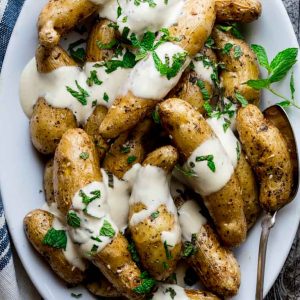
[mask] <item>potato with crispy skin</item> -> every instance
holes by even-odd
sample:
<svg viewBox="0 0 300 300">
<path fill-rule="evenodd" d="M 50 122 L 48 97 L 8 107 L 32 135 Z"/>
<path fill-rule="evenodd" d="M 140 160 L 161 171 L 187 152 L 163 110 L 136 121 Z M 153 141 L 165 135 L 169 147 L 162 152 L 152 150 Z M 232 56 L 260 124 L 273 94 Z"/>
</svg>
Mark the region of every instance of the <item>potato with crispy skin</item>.
<svg viewBox="0 0 300 300">
<path fill-rule="evenodd" d="M 167 175 L 173 168 L 177 160 L 178 156 L 176 149 L 171 146 L 164 146 L 154 151 L 147 156 L 143 163 L 142 167 L 138 170 L 129 202 L 129 228 L 142 264 L 149 273 L 157 280 L 165 280 L 174 272 L 177 262 L 180 258 L 181 247 L 180 230 L 176 209 L 169 191 L 169 187 Z M 151 189 L 153 194 L 149 195 Z"/>
<path fill-rule="evenodd" d="M 251 165 L 255 172 L 259 180 L 260 186 L 260 191 L 259 200 L 262 207 L 269 212 L 273 212 L 282 207 L 290 201 L 290 197 L 293 181 L 292 163 L 287 144 L 280 131 L 265 118 L 260 110 L 256 106 L 248 104 L 245 108 L 240 108 L 237 115 L 237 128 L 243 147 Z"/>
<path fill-rule="evenodd" d="M 53 181 L 53 159 L 51 159 L 46 163 L 44 171 L 43 184 L 45 195 L 45 199 L 47 203 L 49 206 L 53 203 L 55 202 L 54 196 Z"/>
<path fill-rule="evenodd" d="M 176 43 L 190 55 L 192 56 L 200 51 L 211 32 L 215 19 L 216 14 L 215 9 L 214 0 L 186 0 L 183 9 L 183 11 L 176 24 L 169 28 L 170 35 L 179 39 Z M 125 95 L 117 98 L 105 118 L 100 127 L 100 133 L 106 138 L 116 138 L 120 133 L 133 128 L 156 104 L 158 100 L 149 99 L 145 99 L 136 96 L 129 90 Z"/>
<path fill-rule="evenodd" d="M 72 205 L 75 194 L 92 182 L 102 182 L 102 176 L 99 166 L 98 158 L 95 146 L 90 137 L 82 129 L 69 129 L 63 136 L 56 150 L 54 158 L 54 193 L 58 208 L 63 214 L 67 214 Z M 133 290 L 141 284 L 140 271 L 134 263 L 128 250 L 128 242 L 120 232 L 115 234 L 111 242 L 99 251 L 91 254 L 90 259 L 94 265 L 96 265 L 104 275 L 116 288 L 123 295 L 132 299 L 142 299 L 141 295 L 138 294 Z"/>
<path fill-rule="evenodd" d="M 185 176 L 195 188 L 197 192 L 203 196 L 205 205 L 214 221 L 217 230 L 223 242 L 228 246 L 237 246 L 245 240 L 247 228 L 243 207 L 243 202 L 240 185 L 232 166 L 229 168 L 230 162 L 223 148 L 210 127 L 200 113 L 193 109 L 191 105 L 184 101 L 179 99 L 169 99 L 159 104 L 159 114 L 163 126 L 172 137 L 174 143 L 181 154 L 184 160 L 189 160 L 195 150 L 207 141 L 212 141 L 216 146 L 210 150 L 218 151 L 222 158 L 222 164 L 217 162 L 221 172 L 224 172 L 222 176 L 222 182 L 224 181 L 223 176 L 224 174 L 228 180 L 224 186 L 220 188 L 220 185 L 212 190 L 207 191 L 201 190 L 202 181 L 198 179 L 197 175 L 191 177 Z M 229 169 L 224 169 L 223 162 L 227 164 Z M 213 170 L 207 170 L 212 173 L 213 177 Z M 212 188 L 206 185 L 205 188 Z M 192 166 L 196 166 L 194 162 Z"/>
<path fill-rule="evenodd" d="M 47 48 L 51 48 L 59 44 L 61 36 L 69 31 L 79 23 L 97 11 L 98 6 L 87 0 L 49 0 L 49 2 L 45 5 L 40 14 L 38 20 L 38 24 L 39 42 Z"/>
<path fill-rule="evenodd" d="M 232 251 L 222 246 L 217 235 L 205 218 L 201 214 L 201 209 L 197 204 L 192 194 L 187 193 L 183 194 L 180 193 L 174 197 L 175 204 L 178 210 L 179 218 L 183 234 L 184 246 L 183 256 L 194 269 L 198 275 L 201 281 L 207 289 L 221 296 L 229 297 L 236 294 L 240 285 L 240 271 L 238 263 L 233 254 Z M 191 243 L 193 246 L 193 252 L 186 251 Z M 192 232 L 195 225 L 199 229 L 198 232 Z M 192 236 L 190 241 L 190 235 Z"/>
<path fill-rule="evenodd" d="M 48 104 L 44 98 L 40 97 L 34 106 L 32 115 L 30 121 L 30 132 L 32 143 L 38 151 L 44 154 L 50 154 L 54 152 L 62 136 L 68 129 L 77 127 L 76 119 L 72 111 L 67 108 L 56 108 Z M 76 64 L 63 49 L 57 46 L 50 50 L 45 49 L 43 46 L 38 46 L 36 53 L 36 59 L 38 72 L 43 73 L 48 73 L 62 66 L 75 66 Z"/>
<path fill-rule="evenodd" d="M 48 230 L 52 228 L 55 216 L 49 212 L 37 209 L 27 214 L 24 219 L 24 226 L 27 237 L 30 242 L 33 246 L 48 262 L 51 267 L 55 273 L 67 283 L 72 285 L 76 285 L 82 282 L 85 277 L 84 272 L 79 269 L 68 262 L 64 254 L 62 249 L 55 248 L 50 246 L 43 243 L 43 240 Z M 69 241 L 67 239 L 67 244 Z"/>
<path fill-rule="evenodd" d="M 150 119 L 146 119 L 138 124 L 132 131 L 128 131 L 121 134 L 114 142 L 111 146 L 104 159 L 103 164 L 104 169 L 110 172 L 116 176 L 121 179 L 127 171 L 131 168 L 134 163 L 140 163 L 144 160 L 145 156 L 145 150 L 143 144 L 143 140 L 146 134 L 150 131 L 152 123 Z"/>
<path fill-rule="evenodd" d="M 227 98 L 236 102 L 236 93 L 240 94 L 253 104 L 258 105 L 260 100 L 260 91 L 254 89 L 245 84 L 249 80 L 259 80 L 259 69 L 255 54 L 253 52 L 247 43 L 244 41 L 235 37 L 228 32 L 224 32 L 216 27 L 215 27 L 212 34 L 216 44 L 217 49 L 217 55 L 220 62 L 224 63 L 225 69 L 220 72 L 220 80 L 224 90 L 224 96 Z"/>
<path fill-rule="evenodd" d="M 235 22 L 248 23 L 253 21 L 259 18 L 262 9 L 261 4 L 259 0 L 215 0 L 216 5 L 217 17 L 218 22 L 228 22 L 226 21 Z"/>
</svg>

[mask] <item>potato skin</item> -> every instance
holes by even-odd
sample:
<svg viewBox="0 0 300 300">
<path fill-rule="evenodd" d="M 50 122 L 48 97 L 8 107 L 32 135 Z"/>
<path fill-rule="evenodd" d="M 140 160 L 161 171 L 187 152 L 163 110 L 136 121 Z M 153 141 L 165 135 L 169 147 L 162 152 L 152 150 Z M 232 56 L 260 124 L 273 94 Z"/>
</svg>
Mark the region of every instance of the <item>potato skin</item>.
<svg viewBox="0 0 300 300">
<path fill-rule="evenodd" d="M 46 201 L 49 206 L 53 203 L 55 202 L 54 196 L 53 179 L 53 158 L 46 163 L 44 170 L 43 184 L 45 195 L 45 199 Z"/>
<path fill-rule="evenodd" d="M 173 248 L 168 248 L 172 258 L 167 259 L 166 252 L 161 236 L 162 232 L 173 230 L 176 221 L 173 214 L 169 212 L 166 205 L 164 203 L 158 207 L 157 211 L 159 212 L 158 216 L 154 219 L 149 216 L 148 218 L 133 226 L 129 225 L 130 232 L 143 265 L 148 272 L 157 280 L 164 280 L 170 276 L 174 272 L 177 263 L 180 258 L 181 247 L 181 243 L 176 244 Z M 163 169 L 167 172 L 170 172 L 176 163 L 178 156 L 176 149 L 171 146 L 166 146 L 160 148 L 149 154 L 143 163 L 143 166 L 150 165 L 159 167 Z M 141 202 L 130 205 L 129 212 L 129 221 L 133 214 L 145 209 L 145 205 Z M 167 263 L 168 268 L 166 268 L 164 263 Z"/>
<path fill-rule="evenodd" d="M 196 290 L 186 289 L 185 292 L 189 299 L 194 300 L 220 300 L 220 298 L 216 296 L 209 292 L 202 291 Z"/>
<path fill-rule="evenodd" d="M 78 129 L 69 129 L 63 136 L 55 152 L 53 169 L 54 175 L 53 180 L 55 200 L 60 211 L 65 215 L 68 211 L 72 203 L 72 200 L 75 193 L 88 184 L 94 181 L 102 181 L 102 177 L 99 166 L 98 156 L 94 145 L 88 134 L 81 129 L 77 128 Z M 86 159 L 80 158 L 80 153 L 88 153 L 88 158 Z"/>
<path fill-rule="evenodd" d="M 216 45 L 219 50 L 217 52 L 218 59 L 225 64 L 225 69 L 220 74 L 220 78 L 224 88 L 224 96 L 232 100 L 236 100 L 235 94 L 239 93 L 247 99 L 249 103 L 258 105 L 260 100 L 260 91 L 254 89 L 245 84 L 248 80 L 255 80 L 259 79 L 259 68 L 256 60 L 256 56 L 245 41 L 236 38 L 228 32 L 224 32 L 215 27 L 212 33 L 212 37 L 214 38 Z M 234 58 L 234 47 L 240 47 L 243 54 L 238 58 Z M 234 44 L 228 55 L 222 51 L 227 43 Z"/>
<path fill-rule="evenodd" d="M 100 135 L 99 131 L 99 127 L 104 118 L 107 113 L 107 108 L 103 106 L 99 105 L 94 109 L 94 110 L 92 114 L 91 114 L 83 128 L 86 132 L 92 139 L 96 147 L 96 148 L 100 161 L 103 159 L 106 153 L 109 148 L 109 146 L 106 140 Z"/>
<path fill-rule="evenodd" d="M 128 131 L 121 134 L 114 142 L 111 146 L 109 151 L 106 155 L 103 164 L 104 169 L 110 172 L 116 176 L 121 179 L 127 171 L 131 168 L 134 163 L 140 163 L 144 160 L 145 156 L 145 150 L 143 144 L 143 139 L 146 134 L 150 131 L 152 123 L 149 118 L 139 123 L 132 131 Z M 131 163 L 127 162 L 129 157 L 135 157 L 135 160 Z"/>
<path fill-rule="evenodd" d="M 45 5 L 40 14 L 38 19 L 38 23 L 39 43 L 49 48 L 51 48 L 55 46 L 59 43 L 61 36 L 73 28 L 77 24 L 81 21 L 85 19 L 92 14 L 97 10 L 98 6 L 87 0 L 49 0 L 49 2 Z"/>
<path fill-rule="evenodd" d="M 73 285 L 77 285 L 83 281 L 85 276 L 83 272 L 69 263 L 66 259 L 63 253 L 62 249 L 57 249 L 42 243 L 44 237 L 48 231 L 51 227 L 54 219 L 54 215 L 49 212 L 40 209 L 36 209 L 27 214 L 24 219 L 24 226 L 27 237 L 30 242 L 33 246 L 47 261 L 55 273 L 62 279 L 69 284 Z"/>
<path fill-rule="evenodd" d="M 251 165 L 259 180 L 260 184 L 260 193 L 259 198 L 260 204 L 267 212 L 274 212 L 289 202 L 292 188 L 292 163 L 287 144 L 284 138 L 278 129 L 265 119 L 261 111 L 256 106 L 248 104 L 245 108 L 240 108 L 237 115 L 237 128 L 243 147 Z"/>
<path fill-rule="evenodd" d="M 176 24 L 170 27 L 169 30 L 171 36 L 178 37 L 180 40 L 176 43 L 189 53 L 190 56 L 194 56 L 196 54 L 201 50 L 210 34 L 215 21 L 216 15 L 215 4 L 215 0 L 187 0 L 184 5 L 183 12 L 180 16 Z"/>
<path fill-rule="evenodd" d="M 213 135 L 212 130 L 201 114 L 194 110 L 190 104 L 182 100 L 173 98 L 165 101 L 159 104 L 159 114 L 163 126 L 172 137 L 174 143 L 184 159 L 187 160 L 195 149 L 207 139 Z M 204 197 L 204 202 L 210 214 L 214 221 L 217 230 L 224 244 L 228 246 L 237 246 L 246 239 L 246 222 L 243 207 L 243 203 L 240 185 L 237 177 L 234 172 L 230 179 L 222 189 L 214 193 Z"/>
<path fill-rule="evenodd" d="M 77 127 L 76 120 L 73 114 L 69 109 L 61 108 L 55 108 L 45 102 L 44 98 L 39 98 L 33 109 L 33 113 L 30 120 L 30 130 L 31 140 L 35 148 L 40 152 L 44 154 L 53 154 L 62 136 L 68 129 Z"/>
<path fill-rule="evenodd" d="M 215 0 L 217 16 L 217 21 L 222 22 L 226 21 L 235 22 L 248 23 L 254 21 L 260 17 L 262 8 L 261 4 L 259 0 Z"/>
</svg>

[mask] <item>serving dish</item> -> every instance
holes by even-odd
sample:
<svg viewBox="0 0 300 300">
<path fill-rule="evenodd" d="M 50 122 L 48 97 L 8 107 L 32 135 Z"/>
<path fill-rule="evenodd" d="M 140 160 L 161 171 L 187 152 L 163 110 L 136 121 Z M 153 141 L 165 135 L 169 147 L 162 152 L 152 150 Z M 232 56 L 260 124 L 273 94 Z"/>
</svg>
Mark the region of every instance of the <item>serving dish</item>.
<svg viewBox="0 0 300 300">
<path fill-rule="evenodd" d="M 33 55 L 37 43 L 36 22 L 37 17 L 45 1 L 38 3 L 28 0 L 24 5 L 12 36 L 2 70 L 1 92 L 0 121 L 3 129 L 2 146 L 0 150 L 0 167 L 1 191 L 5 207 L 6 215 L 13 240 L 22 261 L 33 282 L 43 297 L 47 299 L 60 299 L 71 298 L 71 293 L 83 293 L 85 299 L 93 299 L 88 292 L 79 288 L 70 290 L 50 272 L 48 272 L 48 267 L 41 259 L 36 257 L 25 237 L 22 222 L 23 216 L 29 211 L 37 207 L 41 207 L 44 202 L 42 190 L 42 175 L 44 161 L 33 148 L 28 137 L 28 122 L 21 109 L 18 98 L 18 83 L 20 74 L 26 63 Z M 288 47 L 298 47 L 294 32 L 281 0 L 271 1 L 263 0 L 263 15 L 258 21 L 246 26 L 245 31 L 246 38 L 249 42 L 264 45 L 271 58 L 279 51 Z M 300 218 L 300 203 L 296 196 L 295 201 L 280 212 L 277 225 L 271 235 L 268 250 L 268 260 L 266 272 L 265 287 L 266 292 L 270 289 L 281 269 L 290 249 Z M 241 266 L 242 278 L 242 284 L 239 293 L 234 299 L 254 299 L 256 278 L 256 267 L 260 228 L 259 221 L 250 232 L 247 241 L 235 252 Z M 299 123 L 300 112 L 294 109 L 288 110 L 298 141 L 300 136 Z M 265 93 L 263 94 L 262 109 L 278 101 L 275 97 Z M 288 94 L 288 82 L 283 82 L 279 88 L 283 94 Z M 294 69 L 296 83 L 300 76 L 299 64 Z"/>
</svg>

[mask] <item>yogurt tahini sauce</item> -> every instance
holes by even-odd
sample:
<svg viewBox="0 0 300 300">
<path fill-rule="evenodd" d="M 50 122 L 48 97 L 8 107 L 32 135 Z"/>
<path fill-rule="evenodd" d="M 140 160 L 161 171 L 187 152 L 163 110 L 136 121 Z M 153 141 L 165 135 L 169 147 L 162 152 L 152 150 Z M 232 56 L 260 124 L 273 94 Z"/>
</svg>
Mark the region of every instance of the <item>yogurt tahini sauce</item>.
<svg viewBox="0 0 300 300">
<path fill-rule="evenodd" d="M 188 300 L 190 299 L 185 292 L 184 288 L 174 284 L 161 284 L 158 289 L 153 295 L 152 300 L 171 300 L 169 299 L 178 300 Z"/>
</svg>

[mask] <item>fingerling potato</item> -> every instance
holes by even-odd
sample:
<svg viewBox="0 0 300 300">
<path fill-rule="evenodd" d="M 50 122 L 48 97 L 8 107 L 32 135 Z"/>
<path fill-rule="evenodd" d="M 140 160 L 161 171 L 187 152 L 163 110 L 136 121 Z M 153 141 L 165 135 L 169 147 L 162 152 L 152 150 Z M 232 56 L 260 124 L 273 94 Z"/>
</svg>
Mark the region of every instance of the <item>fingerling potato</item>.
<svg viewBox="0 0 300 300">
<path fill-rule="evenodd" d="M 46 201 L 49 206 L 53 203 L 55 202 L 54 196 L 53 179 L 53 159 L 50 159 L 46 164 L 44 171 L 43 186 L 44 186 L 45 198 Z"/>
<path fill-rule="evenodd" d="M 142 264 L 149 273 L 157 280 L 164 280 L 170 276 L 175 270 L 177 262 L 180 258 L 181 245 L 180 230 L 176 209 L 170 194 L 167 176 L 174 166 L 178 157 L 176 149 L 171 146 L 166 146 L 160 148 L 149 154 L 143 162 L 143 166 L 139 169 L 134 182 L 131 197 L 129 201 L 129 227 L 132 238 L 134 242 Z"/>
<path fill-rule="evenodd" d="M 289 202 L 293 182 L 292 173 L 292 163 L 287 144 L 280 131 L 265 118 L 260 110 L 256 106 L 248 104 L 245 108 L 240 108 L 237 115 L 237 129 L 246 154 L 253 169 L 258 177 L 260 186 L 259 199 L 261 205 L 267 212 L 274 212 Z"/>
</svg>

